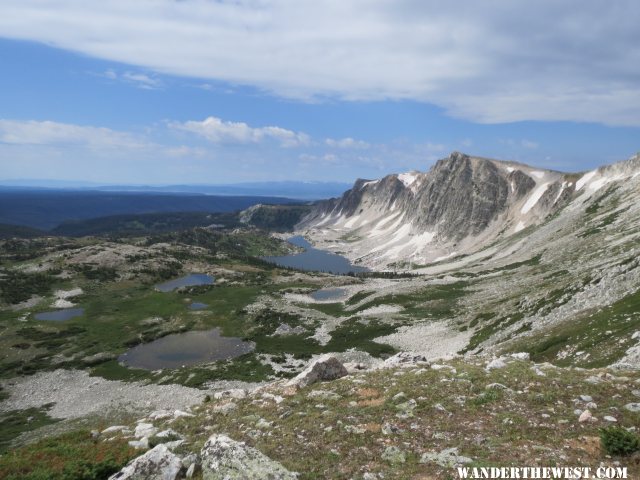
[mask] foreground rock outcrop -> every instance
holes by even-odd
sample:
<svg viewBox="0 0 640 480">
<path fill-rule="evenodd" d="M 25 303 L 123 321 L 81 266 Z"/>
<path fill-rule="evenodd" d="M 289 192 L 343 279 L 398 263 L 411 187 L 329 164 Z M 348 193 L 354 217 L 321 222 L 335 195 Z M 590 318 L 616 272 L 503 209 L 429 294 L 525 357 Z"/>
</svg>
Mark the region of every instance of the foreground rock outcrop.
<svg viewBox="0 0 640 480">
<path fill-rule="evenodd" d="M 183 478 L 182 473 L 183 465 L 181 459 L 173 453 L 164 445 L 160 444 L 133 460 L 119 472 L 109 477 L 109 480 L 174 480 L 179 478 Z"/>
<path fill-rule="evenodd" d="M 296 480 L 298 476 L 284 468 L 281 464 L 270 459 L 254 448 L 248 446 L 243 442 L 235 441 L 225 435 L 215 434 L 208 439 L 201 451 L 202 467 L 202 479 L 207 480 Z"/>
<path fill-rule="evenodd" d="M 348 375 L 348 371 L 340 361 L 329 353 L 321 356 L 317 359 L 309 364 L 309 366 L 295 377 L 285 384 L 287 386 L 299 388 L 303 388 L 319 381 L 330 380 L 334 380 Z"/>
</svg>

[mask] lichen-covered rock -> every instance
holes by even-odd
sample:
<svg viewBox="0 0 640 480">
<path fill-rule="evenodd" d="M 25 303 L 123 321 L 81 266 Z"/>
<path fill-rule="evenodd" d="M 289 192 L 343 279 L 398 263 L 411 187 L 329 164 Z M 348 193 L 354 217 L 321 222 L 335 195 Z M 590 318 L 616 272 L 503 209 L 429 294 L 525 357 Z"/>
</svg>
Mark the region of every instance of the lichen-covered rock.
<svg viewBox="0 0 640 480">
<path fill-rule="evenodd" d="M 200 456 L 203 480 L 296 480 L 298 476 L 284 468 L 281 464 L 269 458 L 254 448 L 248 446 L 243 442 L 235 441 L 225 435 L 217 434 L 210 437 L 202 448 Z"/>
<path fill-rule="evenodd" d="M 325 354 L 310 363 L 305 370 L 284 385 L 302 388 L 317 382 L 325 380 L 333 380 L 348 375 L 346 368 L 338 359 L 331 355 Z"/>
<path fill-rule="evenodd" d="M 382 459 L 392 465 L 395 465 L 405 463 L 406 459 L 405 453 L 399 448 L 395 446 L 388 446 L 384 451 L 381 456 Z"/>
<path fill-rule="evenodd" d="M 157 445 L 157 446 L 133 460 L 119 472 L 109 477 L 109 480 L 174 480 L 180 478 L 182 467 L 182 460 L 163 445 Z"/>
<path fill-rule="evenodd" d="M 434 452 L 423 453 L 419 463 L 435 463 L 443 467 L 451 468 L 452 467 L 472 462 L 472 459 L 458 454 L 458 448 L 449 448 L 438 453 Z"/>
</svg>

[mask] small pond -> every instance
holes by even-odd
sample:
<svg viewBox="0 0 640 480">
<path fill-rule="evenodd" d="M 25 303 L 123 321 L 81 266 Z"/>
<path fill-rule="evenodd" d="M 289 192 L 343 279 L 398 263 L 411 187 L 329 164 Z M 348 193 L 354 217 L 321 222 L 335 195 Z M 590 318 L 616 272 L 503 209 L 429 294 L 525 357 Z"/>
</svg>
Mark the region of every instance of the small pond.
<svg viewBox="0 0 640 480">
<path fill-rule="evenodd" d="M 125 353 L 119 356 L 118 361 L 129 367 L 151 370 L 177 368 L 188 365 L 194 365 L 232 358 L 251 352 L 256 346 L 251 342 L 247 342 L 235 337 L 221 337 L 219 327 L 206 331 L 191 331 L 183 333 L 167 335 L 152 342 L 135 346 Z"/>
<path fill-rule="evenodd" d="M 344 298 L 347 294 L 347 290 L 343 288 L 325 288 L 314 291 L 310 295 L 313 299 L 319 301 L 336 300 L 340 300 Z"/>
<path fill-rule="evenodd" d="M 155 288 L 162 292 L 169 292 L 182 287 L 205 285 L 210 285 L 214 283 L 215 279 L 214 277 L 204 274 L 191 274 L 186 276 L 175 279 L 156 285 Z"/>
<path fill-rule="evenodd" d="M 53 311 L 43 312 L 35 314 L 34 317 L 36 320 L 49 321 L 65 321 L 77 317 L 81 316 L 85 313 L 83 308 L 67 308 Z"/>
<path fill-rule="evenodd" d="M 369 271 L 368 268 L 352 265 L 348 259 L 338 254 L 315 248 L 301 236 L 294 236 L 288 239 L 288 243 L 304 248 L 305 252 L 283 256 L 277 256 L 263 257 L 264 260 L 285 267 L 290 267 L 308 271 L 322 271 L 337 274 L 346 274 L 351 272 L 356 273 Z"/>
<path fill-rule="evenodd" d="M 189 305 L 189 309 L 194 310 L 201 310 L 207 308 L 208 306 L 207 304 L 199 302 L 194 302 Z"/>
</svg>

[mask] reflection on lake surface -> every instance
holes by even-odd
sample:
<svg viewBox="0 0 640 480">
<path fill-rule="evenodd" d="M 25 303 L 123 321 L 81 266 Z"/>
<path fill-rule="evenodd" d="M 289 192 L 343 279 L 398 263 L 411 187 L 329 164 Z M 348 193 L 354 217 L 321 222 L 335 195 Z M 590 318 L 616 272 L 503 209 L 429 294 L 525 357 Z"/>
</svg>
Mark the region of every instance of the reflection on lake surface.
<svg viewBox="0 0 640 480">
<path fill-rule="evenodd" d="M 189 307 L 192 310 L 199 310 L 207 308 L 208 306 L 207 304 L 199 302 L 194 302 L 190 304 Z"/>
<path fill-rule="evenodd" d="M 210 285 L 214 283 L 214 277 L 204 274 L 192 274 L 172 280 L 156 285 L 155 288 L 162 292 L 169 292 L 181 287 L 204 285 Z"/>
<path fill-rule="evenodd" d="M 315 248 L 301 236 L 293 236 L 287 240 L 293 244 L 300 247 L 305 248 L 305 252 L 283 256 L 277 256 L 263 257 L 264 260 L 285 267 L 290 267 L 310 271 L 322 271 L 337 274 L 345 274 L 351 272 L 355 273 L 368 271 L 368 268 L 352 265 L 348 259 L 340 255 Z"/>
<path fill-rule="evenodd" d="M 69 309 L 64 309 L 53 311 L 37 313 L 34 316 L 36 320 L 51 321 L 63 321 L 80 316 L 84 314 L 84 308 L 67 308 Z"/>
<path fill-rule="evenodd" d="M 321 301 L 330 300 L 339 300 L 345 297 L 347 293 L 346 289 L 342 288 L 323 288 L 325 289 L 316 290 L 309 295 L 315 300 Z"/>
<path fill-rule="evenodd" d="M 119 356 L 118 361 L 130 367 L 139 368 L 150 370 L 179 368 L 184 365 L 194 365 L 232 358 L 251 352 L 256 346 L 251 342 L 247 342 L 235 337 L 221 337 L 219 327 L 206 331 L 193 331 L 165 336 L 152 342 L 135 346 L 125 353 Z"/>
</svg>

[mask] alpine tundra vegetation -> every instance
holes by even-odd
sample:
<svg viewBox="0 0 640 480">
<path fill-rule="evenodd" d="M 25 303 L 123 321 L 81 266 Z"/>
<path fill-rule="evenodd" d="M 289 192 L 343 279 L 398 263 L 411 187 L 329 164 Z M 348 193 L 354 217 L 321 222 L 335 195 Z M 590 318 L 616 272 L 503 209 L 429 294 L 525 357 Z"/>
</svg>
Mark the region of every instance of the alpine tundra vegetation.
<svg viewBox="0 0 640 480">
<path fill-rule="evenodd" d="M 377 180 L 359 180 L 339 198 L 300 205 L 258 205 L 237 213 L 211 214 L 203 226 L 192 226 L 192 213 L 169 228 L 158 228 L 158 213 L 79 221 L 62 234 L 15 232 L 1 240 L 0 389 L 0 478 L 293 478 L 452 478 L 454 466 L 540 465 L 625 466 L 631 478 L 640 475 L 637 428 L 640 419 L 640 156 L 585 172 L 568 174 L 454 152 L 427 171 L 390 175 Z M 316 248 L 347 258 L 358 271 L 342 274 L 281 267 L 270 258 L 301 255 L 302 248 L 285 241 L 298 234 Z"/>
</svg>

